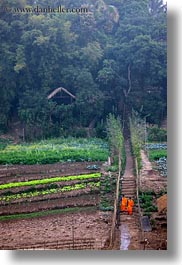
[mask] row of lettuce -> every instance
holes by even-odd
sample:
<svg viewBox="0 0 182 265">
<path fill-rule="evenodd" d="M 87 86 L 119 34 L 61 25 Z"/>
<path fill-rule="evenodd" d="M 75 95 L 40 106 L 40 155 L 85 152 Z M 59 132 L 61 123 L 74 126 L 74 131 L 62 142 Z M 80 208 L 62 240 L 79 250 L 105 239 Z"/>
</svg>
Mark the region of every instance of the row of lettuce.
<svg viewBox="0 0 182 265">
<path fill-rule="evenodd" d="M 93 138 L 88 139 L 80 138 L 68 138 L 66 139 L 60 138 L 57 139 L 47 140 L 34 143 L 29 143 L 15 145 L 11 144 L 4 145 L 4 148 L 1 148 L 0 153 L 0 164 L 21 164 L 28 165 L 39 164 L 49 164 L 59 162 L 97 161 L 106 161 L 109 154 L 109 148 L 107 142 L 101 139 Z"/>
<path fill-rule="evenodd" d="M 100 210 L 107 211 L 113 210 L 114 199 L 114 195 L 116 190 L 116 173 L 108 172 L 105 176 L 99 172 L 95 173 L 89 174 L 70 176 L 66 176 L 56 177 L 45 179 L 38 179 L 29 181 L 15 182 L 8 183 L 0 185 L 0 204 L 7 204 L 20 201 L 25 202 L 23 201 L 31 202 L 33 198 L 33 200 L 39 200 L 40 195 L 42 199 L 48 199 L 47 195 L 54 195 L 58 198 L 64 193 L 63 197 L 68 196 L 67 192 L 76 191 L 80 191 L 80 196 L 84 191 L 85 188 L 89 189 L 89 193 L 91 192 L 96 193 L 94 192 L 100 193 L 100 202 L 98 206 Z"/>
<path fill-rule="evenodd" d="M 95 173 L 73 176 L 66 176 L 56 177 L 45 179 L 38 179 L 29 181 L 15 182 L 8 183 L 0 185 L 0 204 L 4 205 L 13 203 L 24 202 L 28 203 L 33 201 L 46 200 L 49 198 L 60 198 L 60 196 L 66 197 L 73 196 L 67 192 L 77 191 L 81 191 L 76 195 L 78 196 L 86 193 L 85 192 L 84 189 L 88 189 L 87 190 L 86 194 L 95 193 L 100 193 L 100 202 L 97 206 L 99 210 L 106 211 L 112 211 L 114 203 L 114 196 L 116 189 L 116 173 L 109 173 L 104 175 L 99 172 Z"/>
<path fill-rule="evenodd" d="M 86 188 L 88 188 L 91 190 L 95 188 L 99 188 L 100 186 L 100 181 L 101 173 L 92 173 L 94 174 L 80 175 L 76 176 L 58 177 L 55 178 L 35 180 L 22 182 L 14 182 L 0 185 L 1 194 L 0 199 L 1 202 L 11 202 L 15 200 L 25 198 L 23 199 L 53 194 L 59 194 L 65 192 L 73 191 L 78 190 L 82 190 Z M 17 191 L 12 189 L 17 188 L 17 187 L 21 187 L 21 190 Z M 77 181 L 76 183 L 74 182 L 71 183 L 71 181 Z M 28 185 L 29 189 L 26 189 Z"/>
</svg>

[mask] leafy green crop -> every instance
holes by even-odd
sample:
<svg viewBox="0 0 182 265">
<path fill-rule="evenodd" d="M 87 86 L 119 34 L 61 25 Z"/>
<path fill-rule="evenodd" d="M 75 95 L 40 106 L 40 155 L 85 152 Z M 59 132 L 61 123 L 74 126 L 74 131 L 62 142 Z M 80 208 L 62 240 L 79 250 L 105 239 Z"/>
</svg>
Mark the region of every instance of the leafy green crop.
<svg viewBox="0 0 182 265">
<path fill-rule="evenodd" d="M 86 141 L 86 139 L 77 139 L 71 138 L 65 139 L 61 139 L 57 139 L 48 141 L 41 141 L 37 143 L 17 145 L 7 145 L 5 149 L 0 151 L 0 164 L 49 164 L 53 163 L 66 161 L 70 162 L 81 161 L 103 161 L 107 160 L 108 155 L 109 151 L 108 150 L 108 146 L 106 142 L 100 139 L 91 139 Z"/>
<path fill-rule="evenodd" d="M 79 184 L 69 185 L 59 188 L 46 189 L 41 191 L 27 192 L 16 194 L 4 196 L 0 197 L 0 201 L 4 201 L 8 202 L 14 200 L 24 198 L 29 198 L 38 196 L 42 195 L 46 195 L 58 193 L 67 192 L 75 190 L 85 189 L 87 187 L 91 188 L 91 189 L 96 187 L 100 187 L 100 181 L 96 182 L 80 183 Z"/>
<path fill-rule="evenodd" d="M 149 156 L 150 160 L 157 160 L 163 157 L 167 157 L 167 150 L 149 150 Z"/>
<path fill-rule="evenodd" d="M 63 181 L 83 180 L 93 178 L 99 178 L 101 175 L 101 173 L 96 173 L 92 174 L 83 175 L 73 176 L 69 176 L 57 177 L 45 179 L 34 180 L 30 181 L 20 182 L 15 182 L 3 184 L 0 185 L 0 190 L 12 188 L 28 186 L 41 185 L 53 183 Z"/>
</svg>

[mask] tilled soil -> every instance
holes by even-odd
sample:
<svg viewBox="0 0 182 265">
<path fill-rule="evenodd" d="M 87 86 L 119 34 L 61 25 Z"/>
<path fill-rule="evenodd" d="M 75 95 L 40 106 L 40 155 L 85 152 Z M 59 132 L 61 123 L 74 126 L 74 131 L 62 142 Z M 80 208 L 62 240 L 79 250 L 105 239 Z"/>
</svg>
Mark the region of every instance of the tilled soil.
<svg viewBox="0 0 182 265">
<path fill-rule="evenodd" d="M 51 164 L 41 165 L 20 165 L 4 166 L 0 165 L 0 184 L 9 183 L 7 182 L 26 181 L 36 179 L 42 179 L 57 176 L 64 176 L 75 175 L 93 173 L 97 171 L 95 170 L 91 170 L 86 168 L 89 166 L 96 165 L 101 168 L 102 163 L 98 161 L 99 162 L 77 162 L 73 163 L 69 162 Z"/>
<path fill-rule="evenodd" d="M 59 243 L 61 243 L 61 248 L 64 249 L 64 241 L 71 240 L 72 242 L 74 238 L 75 244 L 76 244 L 77 239 L 92 239 L 94 243 L 92 247 L 95 249 L 100 249 L 104 248 L 106 242 L 109 236 L 109 232 L 108 225 L 111 221 L 111 218 L 109 214 L 96 211 L 88 211 L 84 212 L 64 214 L 49 216 L 38 218 L 27 219 L 7 221 L 5 222 L 0 222 L 0 229 L 1 233 L 0 242 L 0 249 L 20 249 L 33 248 L 49 249 L 51 244 L 55 243 L 54 247 L 59 249 Z"/>
<path fill-rule="evenodd" d="M 0 207 L 0 214 L 1 216 L 13 214 L 28 213 L 44 211 L 56 209 L 62 209 L 75 207 L 79 207 L 96 206 L 99 204 L 99 194 L 95 194 L 97 193 L 91 195 L 89 194 L 86 195 L 84 194 L 78 196 L 74 196 L 63 198 L 65 197 L 55 199 L 38 201 L 32 201 L 31 203 L 25 202 L 13 204 L 6 205 Z"/>
<path fill-rule="evenodd" d="M 63 209 L 67 208 L 70 212 L 48 215 L 45 217 L 38 217 L 0 221 L 0 230 L 1 234 L 0 243 L 0 249 L 87 249 L 105 249 L 109 238 L 111 219 L 111 212 L 101 212 L 97 209 L 100 201 L 99 190 L 97 187 L 93 188 L 88 185 L 85 189 L 46 195 L 28 198 L 22 198 L 15 200 L 10 203 L 1 203 L 0 208 L 0 212 L 1 216 L 14 214 L 38 212 L 57 209 Z M 90 165 L 96 165 L 101 166 L 101 163 L 85 162 L 81 163 L 59 163 L 51 165 L 13 166 L 0 166 L 0 183 L 5 183 L 19 181 L 28 181 L 34 179 L 41 179 L 56 176 L 78 175 L 83 174 L 94 173 L 97 171 L 86 169 Z M 13 192 L 22 190 L 15 188 Z M 76 209 L 77 212 L 71 210 L 71 208 Z M 68 185 L 74 183 L 68 181 Z M 92 181 L 97 181 L 93 179 Z"/>
</svg>

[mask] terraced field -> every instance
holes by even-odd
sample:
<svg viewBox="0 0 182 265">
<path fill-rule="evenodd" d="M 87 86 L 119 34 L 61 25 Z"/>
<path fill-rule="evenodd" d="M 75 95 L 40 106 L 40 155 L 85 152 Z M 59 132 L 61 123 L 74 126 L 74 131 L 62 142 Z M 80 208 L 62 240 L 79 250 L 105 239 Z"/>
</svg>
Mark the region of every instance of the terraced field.
<svg viewBox="0 0 182 265">
<path fill-rule="evenodd" d="M 67 221 L 70 217 L 78 223 L 74 229 L 75 233 L 79 234 L 83 228 L 79 222 L 75 220 L 76 216 L 90 216 L 90 221 L 95 215 L 99 216 L 101 167 L 103 163 L 99 158 L 98 154 L 107 154 L 107 148 L 99 146 L 90 147 L 90 151 L 96 150 L 95 158 L 90 159 L 90 155 L 85 151 L 84 161 L 77 162 L 70 160 L 66 162 L 63 161 L 52 164 L 48 164 L 22 165 L 0 165 L 0 230 L 3 235 L 0 241 L 0 249 L 8 249 L 27 248 L 28 241 L 28 248 L 34 248 L 32 246 L 49 248 L 49 245 L 55 246 L 54 242 L 59 238 L 59 240 L 66 240 L 64 234 L 72 228 L 67 226 Z M 108 226 L 104 234 L 101 227 L 107 227 L 110 221 L 110 213 L 105 213 L 104 216 L 100 216 L 95 224 L 93 230 L 92 222 L 88 221 L 93 231 L 88 232 L 88 227 L 85 227 L 85 232 L 83 237 L 90 242 L 94 240 L 97 244 L 91 244 L 94 249 L 98 243 L 103 242 L 100 246 L 102 249 L 109 235 Z M 20 222 L 27 223 L 29 234 L 36 230 L 38 236 L 42 227 L 47 227 L 47 239 L 42 236 L 33 238 L 31 234 L 32 241 L 30 242 L 26 235 L 27 231 L 26 226 L 23 231 Z M 50 225 L 56 218 L 61 221 L 63 227 L 65 227 L 65 232 L 60 232 L 52 233 L 50 228 L 50 238 L 48 235 Z M 5 147 L 3 153 L 12 149 L 13 155 L 16 148 Z M 63 244 L 57 244 L 57 248 L 64 248 Z M 11 225 L 12 233 L 8 233 L 9 225 Z M 21 231 L 22 238 L 19 237 L 19 233 L 15 231 Z M 87 238 L 95 234 L 91 241 Z M 72 235 L 67 240 L 73 240 Z M 24 152 L 26 159 L 26 146 Z M 80 148 L 84 149 L 84 144 Z M 46 220 L 44 225 L 41 223 Z M 54 149 L 54 143 L 51 148 Z M 31 149 L 32 145 L 27 147 Z M 99 230 L 101 231 L 102 237 L 101 236 Z M 37 226 L 35 225 L 37 219 Z"/>
</svg>

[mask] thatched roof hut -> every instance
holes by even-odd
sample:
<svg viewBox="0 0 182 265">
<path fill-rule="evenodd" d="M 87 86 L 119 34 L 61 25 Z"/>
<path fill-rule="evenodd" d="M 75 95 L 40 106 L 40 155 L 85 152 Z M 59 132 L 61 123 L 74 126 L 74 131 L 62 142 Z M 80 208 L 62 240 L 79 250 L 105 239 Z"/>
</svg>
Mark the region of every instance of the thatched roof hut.
<svg viewBox="0 0 182 265">
<path fill-rule="evenodd" d="M 57 94 L 62 91 L 64 92 L 72 98 L 75 99 L 76 97 L 70 92 L 66 89 L 62 87 L 60 87 L 54 90 L 49 94 L 47 98 L 50 99 L 52 98 Z"/>
</svg>

